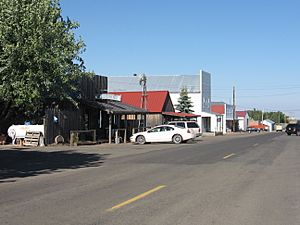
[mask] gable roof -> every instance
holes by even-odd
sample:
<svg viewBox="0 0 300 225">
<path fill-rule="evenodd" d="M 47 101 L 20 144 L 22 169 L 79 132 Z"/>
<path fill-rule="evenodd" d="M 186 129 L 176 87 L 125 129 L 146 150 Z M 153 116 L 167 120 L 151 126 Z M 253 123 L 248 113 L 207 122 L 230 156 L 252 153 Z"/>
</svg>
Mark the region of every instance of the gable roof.
<svg viewBox="0 0 300 225">
<path fill-rule="evenodd" d="M 270 124 L 275 124 L 275 122 L 269 119 L 266 119 L 262 122 L 272 123 Z"/>
<path fill-rule="evenodd" d="M 236 116 L 239 117 L 246 117 L 247 111 L 236 111 Z"/>
<path fill-rule="evenodd" d="M 147 109 L 148 111 L 153 113 L 157 112 L 161 113 L 163 110 L 166 102 L 169 97 L 170 100 L 169 92 L 167 91 L 147 91 Z M 121 95 L 121 102 L 131 105 L 135 107 L 141 108 L 141 104 L 142 92 L 109 92 L 112 94 Z"/>
</svg>

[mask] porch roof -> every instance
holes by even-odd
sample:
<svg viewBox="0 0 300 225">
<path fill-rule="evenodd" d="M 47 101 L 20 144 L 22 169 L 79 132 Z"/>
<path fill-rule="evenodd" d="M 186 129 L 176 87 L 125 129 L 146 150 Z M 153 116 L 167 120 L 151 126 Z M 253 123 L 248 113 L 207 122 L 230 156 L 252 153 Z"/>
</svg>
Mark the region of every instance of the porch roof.
<svg viewBox="0 0 300 225">
<path fill-rule="evenodd" d="M 88 106 L 94 108 L 105 111 L 109 113 L 116 114 L 146 114 L 147 112 L 146 110 L 139 108 L 134 107 L 127 104 L 125 104 L 121 102 L 111 100 L 99 101 L 91 101 L 85 100 L 81 102 L 83 103 L 83 104 Z"/>
<path fill-rule="evenodd" d="M 172 116 L 176 117 L 191 118 L 201 117 L 201 115 L 192 114 L 188 113 L 172 112 L 164 112 L 161 114 L 166 115 Z"/>
</svg>

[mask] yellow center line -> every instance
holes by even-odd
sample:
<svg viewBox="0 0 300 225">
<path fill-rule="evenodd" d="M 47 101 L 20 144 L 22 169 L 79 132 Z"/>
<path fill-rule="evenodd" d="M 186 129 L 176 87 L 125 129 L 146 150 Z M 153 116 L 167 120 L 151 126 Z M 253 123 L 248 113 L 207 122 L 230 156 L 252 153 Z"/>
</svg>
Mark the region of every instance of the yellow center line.
<svg viewBox="0 0 300 225">
<path fill-rule="evenodd" d="M 225 159 L 226 159 L 231 157 L 235 155 L 234 153 L 228 155 L 224 157 L 222 158 Z"/>
<path fill-rule="evenodd" d="M 107 211 L 112 211 L 120 208 L 124 206 L 132 203 L 149 195 L 161 189 L 167 187 L 164 185 L 160 185 L 162 186 L 159 186 L 146 192 L 139 195 L 135 197 L 121 203 L 112 207 L 113 208 L 108 209 Z"/>
</svg>

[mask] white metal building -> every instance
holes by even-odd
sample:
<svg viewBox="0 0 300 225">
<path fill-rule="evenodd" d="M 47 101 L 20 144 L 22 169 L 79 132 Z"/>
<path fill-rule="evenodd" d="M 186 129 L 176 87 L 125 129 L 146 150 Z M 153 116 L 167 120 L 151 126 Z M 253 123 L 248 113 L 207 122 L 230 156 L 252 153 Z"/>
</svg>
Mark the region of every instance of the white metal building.
<svg viewBox="0 0 300 225">
<path fill-rule="evenodd" d="M 224 134 L 233 129 L 233 105 L 228 104 L 224 102 L 211 102 L 211 111 L 214 113 L 216 113 L 224 116 L 224 118 L 222 121 L 222 130 L 223 134 Z"/>
<path fill-rule="evenodd" d="M 238 121 L 239 130 L 242 131 L 246 131 L 247 127 L 249 126 L 249 122 L 250 118 L 247 112 L 248 111 L 236 111 L 236 117 Z"/>
<path fill-rule="evenodd" d="M 265 119 L 267 120 L 263 120 L 262 123 L 263 124 L 267 126 L 268 126 L 268 131 L 271 132 L 275 129 L 275 122 L 269 119 Z"/>
<path fill-rule="evenodd" d="M 210 109 L 211 99 L 211 74 L 207 72 L 200 70 L 199 75 L 162 75 L 158 76 L 154 75 L 147 75 L 147 90 L 151 91 L 164 90 L 169 90 L 171 99 L 174 106 L 178 103 L 178 99 L 182 88 L 186 88 L 193 104 L 194 114 L 198 114 L 201 115 L 198 122 L 204 132 L 207 131 L 215 132 L 216 126 L 216 121 L 217 115 L 212 113 Z M 132 91 L 142 91 L 141 87 L 139 84 L 139 78 L 132 76 L 109 76 L 108 79 L 108 84 L 109 92 Z M 203 112 L 205 112 L 205 116 L 203 116 Z"/>
</svg>

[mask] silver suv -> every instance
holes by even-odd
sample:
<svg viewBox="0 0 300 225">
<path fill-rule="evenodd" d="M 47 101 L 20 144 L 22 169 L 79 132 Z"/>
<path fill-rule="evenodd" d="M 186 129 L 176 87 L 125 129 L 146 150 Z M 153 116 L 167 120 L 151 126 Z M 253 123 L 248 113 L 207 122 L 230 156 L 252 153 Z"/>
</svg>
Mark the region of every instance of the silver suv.
<svg viewBox="0 0 300 225">
<path fill-rule="evenodd" d="M 179 127 L 185 128 L 191 130 L 196 136 L 197 137 L 201 136 L 202 135 L 201 130 L 197 122 L 193 121 L 173 121 L 168 123 L 169 125 L 173 125 Z"/>
</svg>

